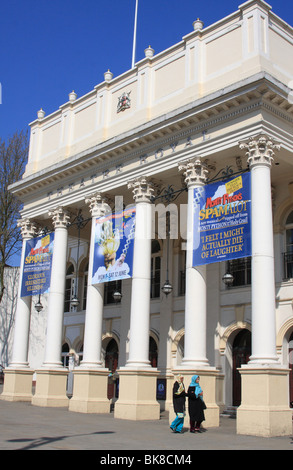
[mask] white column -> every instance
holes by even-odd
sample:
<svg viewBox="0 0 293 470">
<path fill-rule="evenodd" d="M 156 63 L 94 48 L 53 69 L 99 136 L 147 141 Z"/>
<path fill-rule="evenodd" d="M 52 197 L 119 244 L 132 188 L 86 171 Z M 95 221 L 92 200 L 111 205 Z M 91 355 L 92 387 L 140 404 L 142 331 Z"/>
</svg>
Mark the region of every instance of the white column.
<svg viewBox="0 0 293 470">
<path fill-rule="evenodd" d="M 273 143 L 272 139 L 265 135 L 260 135 L 245 142 L 240 143 L 240 148 L 246 148 L 251 172 L 251 223 L 252 257 L 251 267 L 252 271 L 252 352 L 249 364 L 275 364 L 279 361 L 276 352 L 276 332 L 275 297 L 274 252 L 272 211 L 271 182 L 271 165 L 274 154 L 273 150 L 281 147 Z"/>
<path fill-rule="evenodd" d="M 151 253 L 152 214 L 151 201 L 153 190 L 150 184 L 145 177 L 141 177 L 128 184 L 128 188 L 132 189 L 135 202 L 136 202 L 136 222 L 133 261 L 133 272 L 131 298 L 130 331 L 129 356 L 126 366 L 134 368 L 141 368 L 150 367 L 149 354 L 149 337 L 150 315 Z"/>
<path fill-rule="evenodd" d="M 206 321 L 207 323 L 206 300 L 207 291 L 206 284 L 206 266 L 193 267 L 193 250 L 194 228 L 194 204 L 196 203 L 194 199 L 194 189 L 203 187 L 206 181 L 207 169 L 205 165 L 201 162 L 200 158 L 196 158 L 179 164 L 179 170 L 184 170 L 185 180 L 188 187 L 187 235 L 186 272 L 185 314 L 184 358 L 181 366 L 190 368 L 193 367 L 196 369 L 209 366 L 208 360 L 206 356 Z"/>
<path fill-rule="evenodd" d="M 48 307 L 47 330 L 45 357 L 43 367 L 50 368 L 55 368 L 62 367 L 61 356 L 63 327 L 64 305 L 66 270 L 68 233 L 67 228 L 69 217 L 68 213 L 63 208 L 59 207 L 49 212 L 49 216 L 53 218 L 53 224 L 55 229 L 51 279 Z"/>
<path fill-rule="evenodd" d="M 93 368 L 102 367 L 101 355 L 102 339 L 102 328 L 104 301 L 104 283 L 100 284 L 96 287 L 91 285 L 91 278 L 93 267 L 94 250 L 95 240 L 95 218 L 103 216 L 110 207 L 104 203 L 100 194 L 95 194 L 84 201 L 89 205 L 92 218 L 91 236 L 89 262 L 87 296 L 86 308 L 85 325 L 84 341 L 83 360 L 80 367 Z"/>
<path fill-rule="evenodd" d="M 28 367 L 28 355 L 29 335 L 30 325 L 31 303 L 31 296 L 21 297 L 21 291 L 22 277 L 25 255 L 26 241 L 34 237 L 35 235 L 35 226 L 27 219 L 23 219 L 18 222 L 18 226 L 20 227 L 23 240 L 20 269 L 20 277 L 19 282 L 17 306 L 15 318 L 15 324 L 13 348 L 12 359 L 11 363 L 9 365 L 10 368 L 19 368 Z"/>
</svg>

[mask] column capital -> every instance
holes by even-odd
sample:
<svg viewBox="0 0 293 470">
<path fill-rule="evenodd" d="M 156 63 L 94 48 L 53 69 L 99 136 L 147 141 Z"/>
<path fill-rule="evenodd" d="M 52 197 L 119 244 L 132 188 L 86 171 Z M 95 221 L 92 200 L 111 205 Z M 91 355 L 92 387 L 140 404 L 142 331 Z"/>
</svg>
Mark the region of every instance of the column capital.
<svg viewBox="0 0 293 470">
<path fill-rule="evenodd" d="M 208 173 L 208 168 L 206 164 L 202 161 L 202 157 L 198 156 L 188 160 L 178 163 L 178 170 L 180 171 L 184 170 L 185 182 L 189 188 L 191 185 L 205 185 Z"/>
<path fill-rule="evenodd" d="M 105 215 L 105 213 L 109 211 L 109 206 L 102 197 L 103 196 L 99 193 L 95 193 L 85 198 L 85 203 L 89 205 L 89 209 L 92 217 L 101 217 Z"/>
<path fill-rule="evenodd" d="M 25 239 L 29 239 L 33 238 L 36 234 L 36 227 L 34 223 L 30 221 L 31 220 L 27 218 L 25 219 L 19 219 L 17 222 L 17 226 L 20 227 L 21 231 L 22 238 Z"/>
<path fill-rule="evenodd" d="M 68 211 L 64 209 L 64 208 L 60 206 L 56 208 L 49 211 L 48 214 L 52 219 L 54 227 L 54 229 L 61 228 L 67 228 L 70 216 L 69 215 Z"/>
<path fill-rule="evenodd" d="M 128 182 L 128 189 L 132 189 L 133 195 L 133 197 L 136 203 L 145 202 L 150 203 L 152 200 L 154 190 L 152 186 L 152 184 L 145 176 L 141 176 L 133 180 Z"/>
<path fill-rule="evenodd" d="M 274 150 L 280 150 L 280 144 L 274 141 L 274 139 L 265 134 L 260 134 L 243 141 L 239 142 L 240 149 L 247 149 L 246 155 L 248 164 L 251 166 L 259 164 L 263 164 L 269 166 L 272 164 L 275 155 Z"/>
</svg>

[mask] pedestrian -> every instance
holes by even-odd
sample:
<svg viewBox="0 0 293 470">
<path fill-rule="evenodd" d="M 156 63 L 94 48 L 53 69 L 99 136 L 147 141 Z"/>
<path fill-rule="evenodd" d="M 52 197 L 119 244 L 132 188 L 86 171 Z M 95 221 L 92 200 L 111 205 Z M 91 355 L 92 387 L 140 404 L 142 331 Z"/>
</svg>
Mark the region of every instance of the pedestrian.
<svg viewBox="0 0 293 470">
<path fill-rule="evenodd" d="M 180 433 L 182 432 L 183 425 L 184 421 L 185 409 L 185 404 L 186 394 L 185 387 L 183 382 L 184 378 L 182 375 L 178 375 L 174 384 L 173 389 L 173 407 L 176 414 L 176 418 L 172 422 L 170 427 L 173 432 Z"/>
<path fill-rule="evenodd" d="M 203 393 L 202 389 L 199 384 L 200 379 L 198 375 L 194 375 L 191 380 L 191 382 L 187 392 L 190 422 L 190 432 L 193 433 L 197 432 L 201 432 L 200 427 L 202 422 L 205 420 L 204 409 L 207 409 L 203 399 Z"/>
</svg>

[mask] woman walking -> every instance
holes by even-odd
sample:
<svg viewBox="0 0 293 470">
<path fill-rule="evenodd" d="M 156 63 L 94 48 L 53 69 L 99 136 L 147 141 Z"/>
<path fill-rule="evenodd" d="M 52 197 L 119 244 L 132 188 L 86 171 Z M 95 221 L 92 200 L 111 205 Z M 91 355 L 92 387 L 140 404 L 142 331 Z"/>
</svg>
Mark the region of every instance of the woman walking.
<svg viewBox="0 0 293 470">
<path fill-rule="evenodd" d="M 188 394 L 188 400 L 190 423 L 190 433 L 201 432 L 200 428 L 201 422 L 205 420 L 204 411 L 207 408 L 203 400 L 203 393 L 202 389 L 199 384 L 199 380 L 200 380 L 198 375 L 194 375 L 191 380 L 190 387 L 189 385 L 187 396 Z"/>
<path fill-rule="evenodd" d="M 185 410 L 185 400 L 186 394 L 184 384 L 183 382 L 184 378 L 182 375 L 178 375 L 174 384 L 173 389 L 173 407 L 176 414 L 176 418 L 172 422 L 170 427 L 173 432 L 180 433 L 182 432 Z"/>
</svg>

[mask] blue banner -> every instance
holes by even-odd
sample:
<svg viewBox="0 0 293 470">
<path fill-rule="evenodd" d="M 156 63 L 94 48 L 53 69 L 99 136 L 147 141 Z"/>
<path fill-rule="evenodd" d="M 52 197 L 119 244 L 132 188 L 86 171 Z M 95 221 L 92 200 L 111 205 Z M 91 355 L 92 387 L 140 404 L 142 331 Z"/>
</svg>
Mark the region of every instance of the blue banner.
<svg viewBox="0 0 293 470">
<path fill-rule="evenodd" d="M 49 292 L 50 285 L 52 262 L 54 239 L 54 233 L 51 233 L 44 236 L 26 240 L 24 265 L 23 266 L 22 280 L 21 293 L 21 297 L 43 294 Z"/>
<path fill-rule="evenodd" d="M 92 279 L 91 284 L 95 284 L 124 279 L 132 277 L 133 259 L 133 250 L 135 227 L 135 218 L 136 210 L 134 206 L 123 211 L 95 219 L 95 232 L 94 253 Z"/>
<path fill-rule="evenodd" d="M 194 189 L 194 198 L 193 213 L 194 217 L 193 260 L 193 266 L 201 265 L 251 256 L 251 190 L 250 173 L 249 172 L 228 180 L 214 183 Z"/>
</svg>

